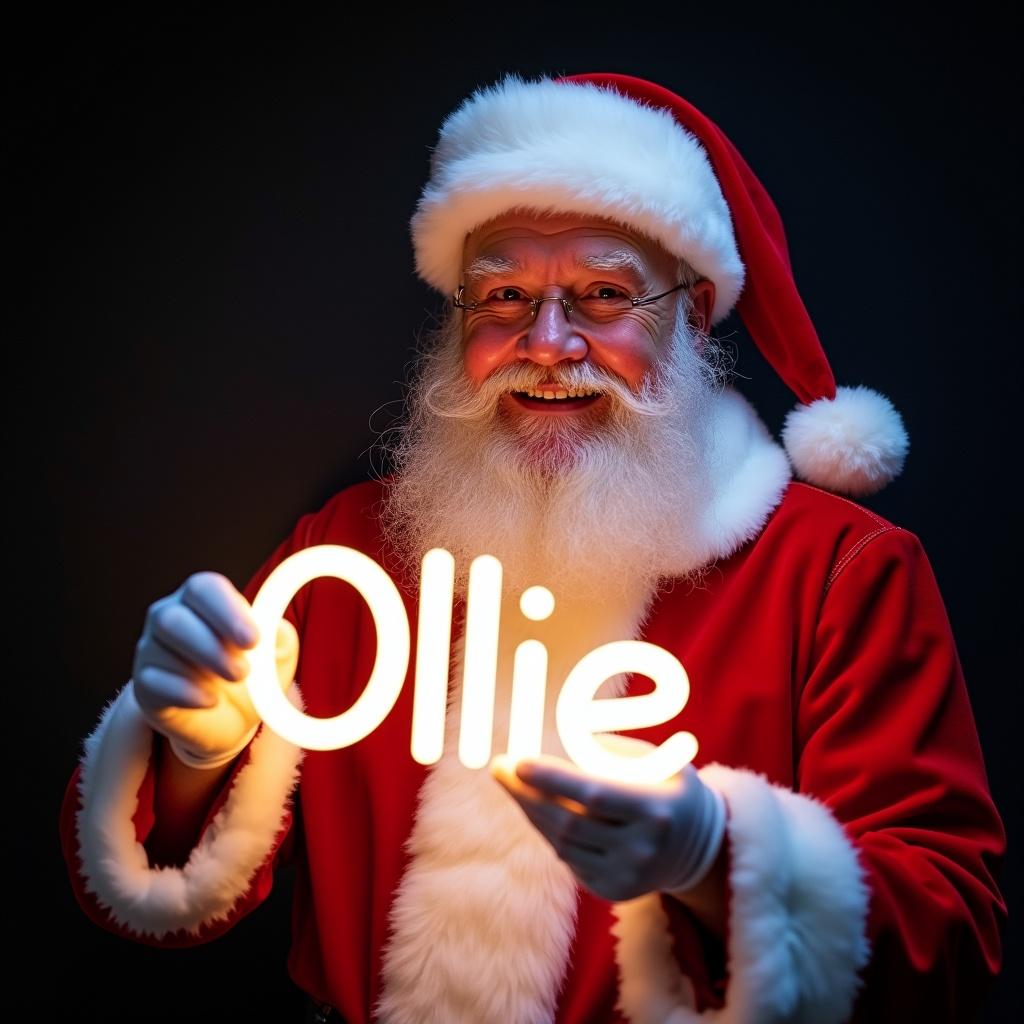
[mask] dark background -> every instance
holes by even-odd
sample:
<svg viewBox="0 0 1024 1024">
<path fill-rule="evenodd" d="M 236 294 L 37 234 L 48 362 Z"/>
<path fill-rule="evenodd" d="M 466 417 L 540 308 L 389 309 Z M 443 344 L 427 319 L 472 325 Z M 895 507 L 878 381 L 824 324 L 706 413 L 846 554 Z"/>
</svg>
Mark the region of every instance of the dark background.
<svg viewBox="0 0 1024 1024">
<path fill-rule="evenodd" d="M 865 505 L 921 536 L 945 597 L 966 675 L 991 782 L 1011 839 L 1002 891 L 1015 912 L 1018 763 L 1014 752 L 1019 617 L 1010 605 L 1019 387 L 1020 94 L 1015 33 L 991 11 L 914 21 L 842 19 L 759 26 L 740 15 L 711 18 L 676 9 L 445 9 L 429 17 L 376 8 L 352 22 L 187 11 L 134 23 L 110 16 L 62 15 L 7 37 L 15 126 L 6 134 L 13 212 L 28 230 L 14 236 L 9 313 L 24 314 L 5 347 L 11 417 L 10 548 L 19 573 L 8 650 L 16 651 L 8 733 L 24 742 L 13 768 L 27 803 L 8 835 L 16 867 L 10 888 L 27 899 L 11 936 L 42 972 L 43 986 L 10 991 L 48 1021 L 89 1009 L 107 1021 L 298 1019 L 299 995 L 285 973 L 291 879 L 284 874 L 268 903 L 221 941 L 187 951 L 161 951 L 123 941 L 92 925 L 74 904 L 57 843 L 57 815 L 66 782 L 104 703 L 127 679 L 146 607 L 198 569 L 218 569 L 241 586 L 301 514 L 372 471 L 369 449 L 396 409 L 413 344 L 440 302 L 414 275 L 407 228 L 441 121 L 470 91 L 507 73 L 617 71 L 649 78 L 685 96 L 725 129 L 774 197 L 786 223 L 796 277 L 840 383 L 876 386 L 904 413 L 912 448 L 904 475 Z M 719 329 L 739 345 L 739 385 L 776 433 L 793 401 L 733 319 Z M 1015 926 L 985 1020 L 1009 1020 L 1015 1005 Z"/>
</svg>

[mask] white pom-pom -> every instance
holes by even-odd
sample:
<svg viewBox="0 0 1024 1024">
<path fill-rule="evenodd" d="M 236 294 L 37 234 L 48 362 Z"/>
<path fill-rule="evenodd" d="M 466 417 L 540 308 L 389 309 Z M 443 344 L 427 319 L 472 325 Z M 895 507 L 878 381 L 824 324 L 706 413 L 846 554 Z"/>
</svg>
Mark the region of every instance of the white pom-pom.
<svg viewBox="0 0 1024 1024">
<path fill-rule="evenodd" d="M 902 469 L 909 446 L 909 439 L 901 417 L 887 397 L 867 387 L 838 387 L 835 400 L 819 399 L 808 405 L 799 405 L 789 413 L 782 431 L 783 444 L 798 476 L 812 484 L 828 490 L 858 496 L 870 494 L 880 489 L 897 476 Z"/>
</svg>

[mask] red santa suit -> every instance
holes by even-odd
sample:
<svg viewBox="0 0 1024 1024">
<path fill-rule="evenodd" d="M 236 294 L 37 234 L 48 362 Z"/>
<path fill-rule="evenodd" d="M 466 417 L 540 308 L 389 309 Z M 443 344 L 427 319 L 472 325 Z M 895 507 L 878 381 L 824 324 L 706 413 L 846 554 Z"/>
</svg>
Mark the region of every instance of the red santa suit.
<svg viewBox="0 0 1024 1024">
<path fill-rule="evenodd" d="M 456 761 L 451 731 L 442 760 L 428 769 L 410 757 L 412 670 L 394 709 L 374 733 L 346 750 L 303 753 L 262 726 L 211 805 L 200 839 L 184 867 L 153 867 L 143 844 L 153 824 L 153 738 L 127 685 L 107 706 L 67 787 L 61 822 L 64 852 L 77 899 L 94 922 L 125 936 L 161 947 L 195 944 L 219 937 L 266 898 L 277 865 L 297 863 L 290 975 L 303 990 L 337 1008 L 346 1020 L 626 1022 L 895 1020 L 962 1020 L 1000 966 L 1000 928 L 1006 912 L 995 882 L 1006 839 L 992 800 L 953 637 L 932 571 L 918 538 L 852 502 L 790 479 L 789 463 L 745 400 L 727 387 L 714 406 L 715 497 L 705 516 L 704 581 L 664 586 L 651 600 L 604 601 L 597 581 L 593 603 L 531 625 L 505 610 L 498 705 L 510 647 L 524 635 L 540 636 L 553 650 L 548 686 L 556 691 L 570 660 L 606 640 L 637 636 L 672 651 L 690 675 L 691 699 L 676 720 L 632 734 L 656 744 L 680 729 L 696 735 L 701 779 L 724 795 L 728 811 L 728 924 L 723 961 L 684 906 L 659 893 L 612 905 L 583 890 L 495 780 Z M 352 586 L 321 578 L 299 592 L 286 612 L 301 636 L 300 661 L 290 698 L 313 716 L 331 717 L 353 704 L 371 673 L 378 641 L 368 609 Z M 382 485 L 370 482 L 343 491 L 318 512 L 304 516 L 245 589 L 250 601 L 272 567 L 289 554 L 313 544 L 347 544 L 388 565 L 377 513 Z M 646 692 L 649 681 L 613 679 L 610 692 Z M 416 595 L 408 586 L 402 592 L 416 638 Z M 459 680 L 460 646 L 455 642 L 452 679 Z"/>
</svg>

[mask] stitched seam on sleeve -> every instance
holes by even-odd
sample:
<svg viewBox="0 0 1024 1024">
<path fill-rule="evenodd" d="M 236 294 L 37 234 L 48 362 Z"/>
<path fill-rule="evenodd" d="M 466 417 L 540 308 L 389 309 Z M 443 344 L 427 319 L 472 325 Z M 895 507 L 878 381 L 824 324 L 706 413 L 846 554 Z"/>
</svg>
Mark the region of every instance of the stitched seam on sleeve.
<svg viewBox="0 0 1024 1024">
<path fill-rule="evenodd" d="M 794 485 L 801 486 L 827 494 L 834 499 L 840 501 L 861 513 L 869 517 L 878 527 L 896 528 L 874 513 L 869 509 L 854 502 L 840 495 L 813 486 L 800 481 L 793 481 Z"/>
<path fill-rule="evenodd" d="M 824 592 L 827 593 L 831 586 L 845 568 L 865 546 L 880 535 L 897 530 L 897 526 L 886 525 L 868 534 L 859 540 L 834 566 L 825 584 Z"/>
<path fill-rule="evenodd" d="M 874 522 L 881 527 L 893 528 L 884 520 L 875 514 L 868 509 L 853 502 L 839 495 L 833 495 L 839 500 L 857 510 L 865 514 Z"/>
</svg>

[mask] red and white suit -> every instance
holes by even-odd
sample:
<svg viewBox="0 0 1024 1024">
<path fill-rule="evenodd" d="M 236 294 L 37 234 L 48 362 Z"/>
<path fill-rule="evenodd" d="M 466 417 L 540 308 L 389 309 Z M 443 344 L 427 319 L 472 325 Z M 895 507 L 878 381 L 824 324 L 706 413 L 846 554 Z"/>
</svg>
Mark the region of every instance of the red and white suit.
<svg viewBox="0 0 1024 1024">
<path fill-rule="evenodd" d="M 989 793 L 977 734 L 947 615 L 925 554 L 916 536 L 843 499 L 792 480 L 786 459 L 742 396 L 726 388 L 714 412 L 715 497 L 705 516 L 706 560 L 714 563 L 701 584 L 661 589 L 650 605 L 595 601 L 586 610 L 568 607 L 546 635 L 505 611 L 501 673 L 521 636 L 538 635 L 553 649 L 548 687 L 557 691 L 560 672 L 597 643 L 635 635 L 672 651 L 688 670 L 692 696 L 677 720 L 634 734 L 655 743 L 681 728 L 698 737 L 700 778 L 723 794 L 728 808 L 729 899 L 724 961 L 684 907 L 665 894 L 612 905 L 584 891 L 489 773 L 462 768 L 449 741 L 438 765 L 423 768 L 409 754 L 414 652 L 407 681 L 393 711 L 373 734 L 347 750 L 304 753 L 262 727 L 211 806 L 200 840 L 185 867 L 152 867 L 143 844 L 153 822 L 153 739 L 127 686 L 109 703 L 68 786 L 62 811 L 62 840 L 72 882 L 83 909 L 100 925 L 154 946 L 190 945 L 218 937 L 267 897 L 276 865 L 293 858 L 297 867 L 290 975 L 301 988 L 338 1008 L 348 1021 L 622 1021 L 681 1024 L 688 1021 L 962 1020 L 999 969 L 1004 905 L 996 884 L 1006 836 Z M 372 670 L 377 640 L 368 609 L 351 586 L 323 578 L 301 590 L 288 610 L 302 641 L 292 700 L 314 716 L 333 716 L 353 703 Z M 380 484 L 350 487 L 299 523 L 244 591 L 251 600 L 271 567 L 310 544 L 347 544 L 386 564 L 376 511 Z M 650 682 L 614 680 L 613 692 L 645 692 Z M 404 593 L 415 639 L 416 595 Z M 457 641 L 452 679 L 460 679 Z"/>
</svg>

